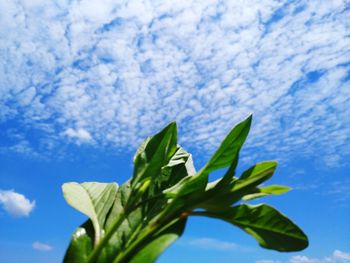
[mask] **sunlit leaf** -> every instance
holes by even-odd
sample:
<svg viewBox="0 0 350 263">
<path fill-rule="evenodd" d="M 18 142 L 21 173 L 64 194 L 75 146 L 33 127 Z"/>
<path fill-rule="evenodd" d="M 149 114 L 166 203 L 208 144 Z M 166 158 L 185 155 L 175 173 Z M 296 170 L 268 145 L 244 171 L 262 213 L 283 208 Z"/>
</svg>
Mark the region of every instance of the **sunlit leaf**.
<svg viewBox="0 0 350 263">
<path fill-rule="evenodd" d="M 254 192 L 243 196 L 242 199 L 242 200 L 247 201 L 262 197 L 270 195 L 279 195 L 287 192 L 290 191 L 290 188 L 285 186 L 276 185 L 272 185 L 266 187 L 256 188 Z"/>
<path fill-rule="evenodd" d="M 94 182 L 84 183 L 78 184 L 80 183 L 71 182 L 73 183 L 65 183 L 62 187 L 65 199 L 71 206 L 86 215 L 91 219 L 95 232 L 95 244 L 99 241 L 103 232 L 103 226 L 105 222 L 106 216 L 112 205 L 114 201 L 117 190 L 117 183 L 100 183 Z"/>
</svg>

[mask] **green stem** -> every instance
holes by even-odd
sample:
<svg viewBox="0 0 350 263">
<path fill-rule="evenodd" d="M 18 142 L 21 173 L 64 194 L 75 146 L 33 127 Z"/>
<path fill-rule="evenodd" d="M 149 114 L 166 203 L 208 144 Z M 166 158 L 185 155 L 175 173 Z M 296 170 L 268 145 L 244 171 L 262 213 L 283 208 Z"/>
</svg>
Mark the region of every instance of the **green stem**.
<svg viewBox="0 0 350 263">
<path fill-rule="evenodd" d="M 154 234 L 156 235 L 175 223 L 177 221 L 181 219 L 182 217 L 171 216 L 164 220 L 162 216 L 165 213 L 161 213 L 161 215 L 157 217 L 151 222 L 149 222 L 148 226 L 144 229 L 134 242 L 133 242 L 121 253 L 114 259 L 113 263 L 122 263 L 126 261 L 130 256 L 131 255 L 135 254 L 135 250 L 139 249 L 139 247 L 143 242 L 149 238 Z M 190 212 L 186 215 L 190 214 Z M 162 211 L 165 212 L 166 210 Z"/>
<path fill-rule="evenodd" d="M 146 203 L 151 202 L 149 201 L 155 200 L 165 195 L 162 193 L 157 195 L 156 195 L 147 199 L 141 201 L 133 206 L 128 210 L 132 211 L 135 210 Z"/>
<path fill-rule="evenodd" d="M 123 252 L 118 254 L 118 256 L 114 259 L 113 263 L 120 263 L 127 259 L 132 252 L 146 239 L 158 229 L 157 225 L 155 224 L 150 224 L 140 235 L 137 239 L 126 248 Z"/>
<path fill-rule="evenodd" d="M 124 220 L 125 218 L 125 212 L 123 212 L 119 214 L 117 219 L 99 242 L 90 255 L 87 261 L 87 263 L 94 263 L 99 255 L 99 254 L 104 247 L 115 232 L 116 230 Z"/>
<path fill-rule="evenodd" d="M 112 236 L 120 225 L 125 219 L 126 218 L 126 214 L 131 212 L 132 211 L 133 211 L 142 205 L 152 200 L 159 198 L 162 194 L 153 197 L 145 200 L 131 207 L 123 212 L 119 214 L 117 219 L 103 237 L 97 244 L 93 251 L 90 255 L 87 261 L 87 263 L 94 263 L 96 260 L 99 254 L 103 248 L 107 243 Z"/>
</svg>

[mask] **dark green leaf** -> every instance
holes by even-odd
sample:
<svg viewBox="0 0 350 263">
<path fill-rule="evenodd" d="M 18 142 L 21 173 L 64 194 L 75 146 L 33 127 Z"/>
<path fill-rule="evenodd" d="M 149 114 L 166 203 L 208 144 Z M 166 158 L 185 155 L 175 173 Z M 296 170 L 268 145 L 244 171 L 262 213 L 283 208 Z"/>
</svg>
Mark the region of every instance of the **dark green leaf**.
<svg viewBox="0 0 350 263">
<path fill-rule="evenodd" d="M 132 188 L 140 188 L 143 183 L 153 177 L 159 174 L 162 167 L 168 163 L 171 157 L 175 152 L 177 148 L 177 127 L 175 121 L 166 126 L 162 131 L 151 138 L 146 140 L 138 150 L 134 158 L 134 172 L 133 177 L 131 183 Z"/>
<path fill-rule="evenodd" d="M 226 137 L 223 141 L 218 149 L 203 169 L 203 173 L 210 173 L 211 171 L 226 167 L 230 165 L 235 159 L 238 160 L 237 156 L 238 156 L 240 150 L 249 132 L 251 124 L 252 116 L 250 115 L 249 117 L 234 127 Z"/>
<path fill-rule="evenodd" d="M 162 167 L 161 172 L 158 176 L 154 178 L 150 187 L 150 191 L 149 195 L 153 195 L 158 194 L 164 190 L 175 185 L 182 179 L 187 176 L 193 176 L 196 172 L 193 164 L 192 157 L 189 153 L 184 150 L 183 148 L 179 147 L 175 153 L 169 161 L 169 163 Z"/>
<path fill-rule="evenodd" d="M 184 178 L 175 185 L 174 186 L 169 188 L 162 192 L 169 198 L 178 198 L 182 197 L 186 195 L 193 194 L 199 195 L 203 193 L 205 189 L 208 179 L 208 177 L 202 174 L 197 174 L 193 176 L 189 176 Z"/>
<path fill-rule="evenodd" d="M 299 227 L 295 225 L 292 221 L 272 207 L 263 204 L 261 205 L 253 206 L 244 204 L 229 208 L 225 211 L 210 211 L 205 215 L 216 218 L 219 218 L 235 225 L 242 229 L 255 238 L 262 247 L 279 251 L 298 251 L 304 249 L 308 246 L 308 240 L 306 236 Z"/>
<path fill-rule="evenodd" d="M 277 162 L 273 161 L 268 161 L 260 163 L 257 164 L 245 171 L 235 183 L 231 191 L 237 191 L 244 188 L 257 186 L 263 182 L 271 178 L 277 166 Z"/>
<path fill-rule="evenodd" d="M 212 185 L 207 190 L 207 199 L 199 205 L 204 209 L 219 210 L 224 209 L 230 206 L 241 199 L 245 195 L 256 193 L 257 189 L 256 187 L 263 182 L 271 177 L 276 169 L 277 163 L 273 161 L 269 161 L 256 164 L 244 172 L 239 179 L 232 177 L 229 182 L 228 179 L 225 185 L 219 180 Z"/>
<path fill-rule="evenodd" d="M 77 228 L 72 237 L 63 260 L 64 263 L 83 263 L 87 262 L 87 260 L 93 248 L 94 236 L 94 231 L 93 226 L 90 219 L 84 223 L 84 224 Z"/>
<path fill-rule="evenodd" d="M 136 240 L 139 235 L 150 222 L 152 220 L 166 208 L 167 204 L 167 198 L 162 194 L 162 190 L 177 183 L 182 178 L 187 176 L 191 173 L 194 173 L 194 169 L 190 155 L 186 151 L 179 147 L 166 165 L 162 167 L 161 171 L 157 178 L 144 193 L 143 195 L 139 197 L 131 207 L 128 206 L 130 198 L 132 194 L 132 189 L 129 182 L 126 183 L 119 188 L 112 208 L 107 218 L 107 221 L 104 227 L 105 232 L 109 232 L 121 214 L 125 214 L 125 219 L 117 228 L 106 245 L 101 252 L 97 262 L 112 262 L 116 256 L 127 248 L 132 242 Z"/>
<path fill-rule="evenodd" d="M 181 219 L 181 220 L 176 222 L 176 223 L 171 225 L 160 233 L 145 246 L 134 255 L 130 261 L 130 263 L 150 263 L 154 262 L 159 257 L 161 253 L 181 236 L 185 228 L 186 223 L 186 219 Z"/>
</svg>

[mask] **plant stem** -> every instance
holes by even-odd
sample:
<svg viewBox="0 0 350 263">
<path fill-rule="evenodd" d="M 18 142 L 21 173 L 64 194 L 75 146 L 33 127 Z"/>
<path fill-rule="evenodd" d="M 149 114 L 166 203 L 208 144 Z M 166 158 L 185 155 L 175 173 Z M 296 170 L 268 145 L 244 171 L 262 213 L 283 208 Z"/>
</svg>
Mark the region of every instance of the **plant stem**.
<svg viewBox="0 0 350 263">
<path fill-rule="evenodd" d="M 130 255 L 133 255 L 134 250 L 138 249 L 140 245 L 154 234 L 160 233 L 172 225 L 183 217 L 178 217 L 174 216 L 168 217 L 164 222 L 162 218 L 163 213 L 161 213 L 161 215 L 157 217 L 151 222 L 149 222 L 148 226 L 144 229 L 134 242 L 133 242 L 121 253 L 114 259 L 113 263 L 122 263 L 126 261 Z M 187 216 L 191 212 L 188 212 Z"/>
<path fill-rule="evenodd" d="M 150 224 L 140 235 L 137 239 L 126 248 L 123 252 L 118 254 L 118 256 L 114 259 L 113 263 L 120 263 L 127 259 L 127 258 L 131 253 L 136 248 L 146 239 L 153 233 L 157 230 L 158 226 L 154 224 Z"/>
<path fill-rule="evenodd" d="M 118 216 L 117 220 L 115 221 L 111 227 L 106 233 L 94 249 L 92 253 L 90 255 L 87 261 L 87 263 L 95 263 L 98 256 L 101 251 L 105 246 L 116 230 L 124 220 L 125 218 L 125 212 L 121 212 Z"/>
</svg>

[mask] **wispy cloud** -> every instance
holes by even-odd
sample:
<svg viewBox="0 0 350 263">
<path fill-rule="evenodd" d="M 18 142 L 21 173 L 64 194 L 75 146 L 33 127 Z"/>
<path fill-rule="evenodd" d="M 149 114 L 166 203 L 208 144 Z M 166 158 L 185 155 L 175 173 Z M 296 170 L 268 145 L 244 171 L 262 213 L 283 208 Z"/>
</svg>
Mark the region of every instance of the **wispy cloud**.
<svg viewBox="0 0 350 263">
<path fill-rule="evenodd" d="M 71 128 L 69 128 L 63 133 L 68 137 L 76 139 L 80 141 L 91 141 L 92 139 L 92 138 L 89 132 L 84 129 L 80 128 L 80 129 L 75 130 Z"/>
<path fill-rule="evenodd" d="M 195 238 L 197 239 L 192 239 L 188 241 L 188 243 L 189 245 L 201 248 L 212 250 L 225 250 L 223 251 L 237 250 L 238 246 L 238 245 L 232 242 L 229 242 L 211 238 Z"/>
<path fill-rule="evenodd" d="M 314 258 L 302 255 L 299 255 L 291 257 L 286 263 L 345 263 L 350 262 L 350 253 L 341 251 L 339 250 L 334 250 L 334 252 L 329 256 L 322 258 Z M 259 260 L 254 263 L 282 263 L 282 261 L 279 261 L 266 259 L 264 260 Z"/>
<path fill-rule="evenodd" d="M 67 136 L 83 139 L 93 138 L 97 145 L 113 145 L 117 148 L 133 148 L 145 137 L 153 133 L 172 120 L 179 121 L 183 140 L 199 149 L 212 150 L 234 123 L 250 113 L 254 113 L 255 119 L 249 145 L 250 156 L 257 157 L 256 148 L 261 149 L 267 157 L 287 160 L 296 156 L 307 158 L 311 154 L 314 159 L 331 166 L 338 166 L 350 156 L 350 148 L 344 146 L 350 143 L 350 107 L 350 68 L 349 7 L 346 1 L 243 1 L 178 1 L 174 2 L 152 1 L 103 1 L 95 2 L 84 0 L 54 2 L 36 1 L 31 4 L 27 1 L 1 1 L 0 10 L 6 10 L 0 19 L 0 57 L 0 123 L 8 123 L 15 119 L 27 130 L 43 132 L 37 145 L 45 151 Z M 78 131 L 82 126 L 87 133 Z"/>
<path fill-rule="evenodd" d="M 53 247 L 45 243 L 44 243 L 37 241 L 32 244 L 32 248 L 39 251 L 50 251 L 54 248 Z"/>
<path fill-rule="evenodd" d="M 24 217 L 29 216 L 29 215 L 34 208 L 35 206 L 35 201 L 31 201 L 28 199 L 22 194 L 18 193 L 13 190 L 0 190 L 0 203 L 3 207 L 6 212 L 15 217 Z"/>
<path fill-rule="evenodd" d="M 342 180 L 333 180 L 328 186 L 327 190 L 322 194 L 332 196 L 332 200 L 339 205 L 339 204 L 345 206 L 347 210 L 350 206 L 349 202 L 348 202 L 350 198 L 350 178 L 346 178 Z"/>
<path fill-rule="evenodd" d="M 199 238 L 183 238 L 180 242 L 180 243 L 185 245 L 194 247 L 208 250 L 227 251 L 233 251 L 248 252 L 252 250 L 251 248 L 244 247 L 233 242 L 226 241 L 218 239 L 206 237 L 201 237 Z"/>
</svg>

